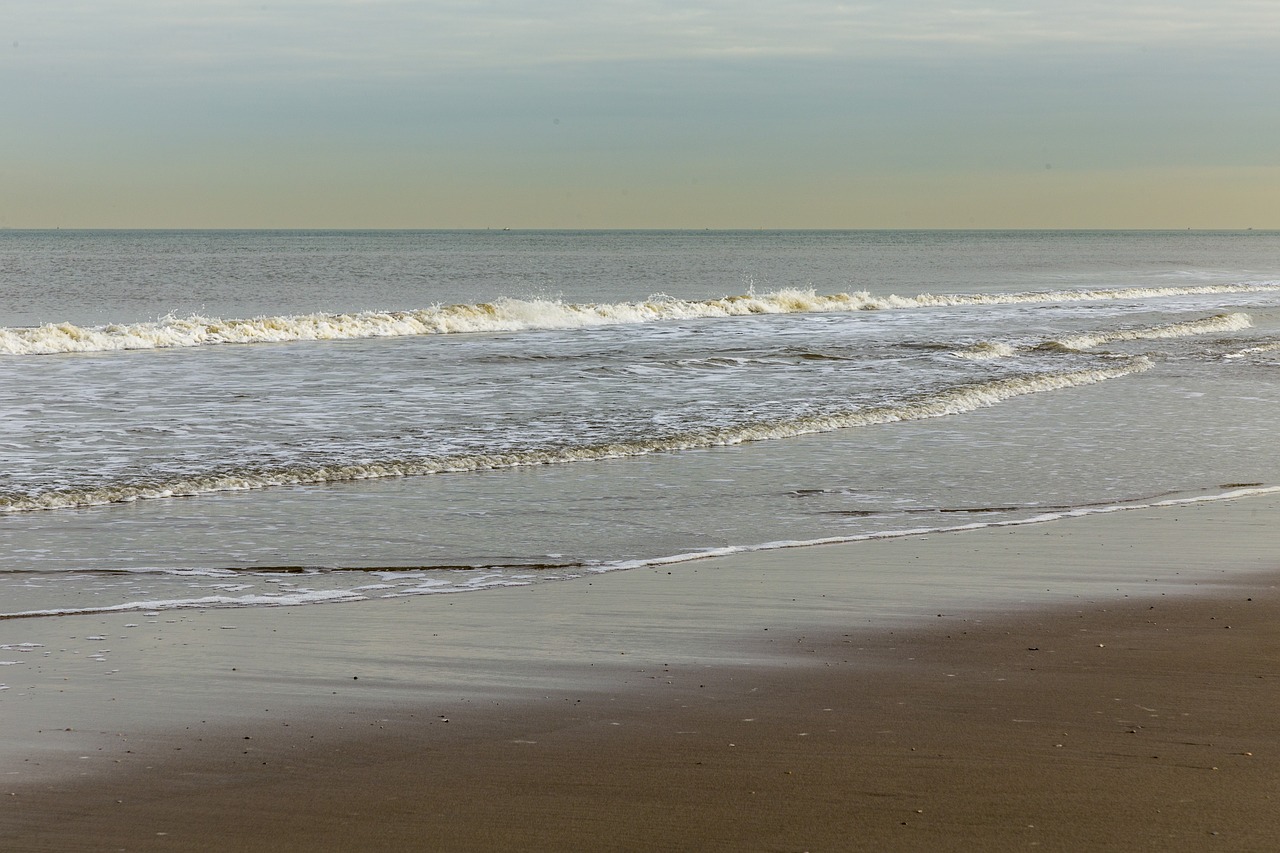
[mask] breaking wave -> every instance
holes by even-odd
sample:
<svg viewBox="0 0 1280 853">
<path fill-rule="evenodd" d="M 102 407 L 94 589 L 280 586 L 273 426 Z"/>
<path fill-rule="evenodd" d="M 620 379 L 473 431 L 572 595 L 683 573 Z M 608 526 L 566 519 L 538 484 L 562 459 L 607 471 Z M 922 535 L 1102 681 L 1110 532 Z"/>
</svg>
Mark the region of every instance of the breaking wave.
<svg viewBox="0 0 1280 853">
<path fill-rule="evenodd" d="M 785 289 L 763 294 L 750 293 L 709 300 L 683 300 L 659 295 L 642 302 L 578 304 L 549 300 L 502 299 L 491 303 L 448 305 L 408 311 L 370 311 L 342 314 L 320 313 L 240 319 L 167 317 L 153 322 L 83 327 L 68 323 L 0 329 L 0 354 L 24 355 L 195 347 L 209 345 L 348 340 L 364 338 L 579 328 L 701 318 L 724 318 L 744 315 L 891 310 L 988 305 L 1052 303 L 1151 298 L 1188 295 L 1267 292 L 1277 290 L 1277 283 L 1203 286 L 1044 291 L 1004 294 L 924 294 L 916 296 L 874 296 L 867 292 L 821 295 L 811 290 Z"/>
<path fill-rule="evenodd" d="M 1009 344 L 998 342 L 981 342 L 951 353 L 957 357 L 977 361 L 1011 357 L 1017 353 L 1017 348 Z"/>
<path fill-rule="evenodd" d="M 1121 341 L 1166 339 L 1244 330 L 1251 327 L 1252 321 L 1248 314 L 1238 312 L 1221 314 L 1204 319 L 1144 328 L 1118 330 L 1072 336 L 1047 343 L 1043 347 L 1078 351 L 1090 349 L 1106 343 Z"/>
<path fill-rule="evenodd" d="M 91 488 L 58 488 L 32 494 L 0 492 L 0 513 L 98 506 L 114 503 L 286 486 L 316 484 L 598 460 L 740 444 L 746 442 L 779 439 L 850 428 L 924 419 L 968 412 L 1020 396 L 1101 382 L 1150 369 L 1151 362 L 1141 357 L 1112 367 L 1052 373 L 1030 374 L 958 386 L 891 405 L 873 406 L 832 413 L 771 420 L 631 441 L 497 453 L 487 453 L 366 463 L 284 467 L 273 470 L 236 470 L 192 476 L 120 482 Z"/>
<path fill-rule="evenodd" d="M 1055 339 L 1020 348 L 1008 343 L 983 341 L 952 352 L 953 356 L 970 360 L 989 360 L 1014 356 L 1020 351 L 1032 350 L 1068 352 L 1081 352 L 1109 342 L 1122 341 L 1167 339 L 1244 330 L 1252 327 L 1252 320 L 1248 314 L 1238 312 L 1220 314 L 1198 320 L 1140 328 L 1093 332 Z M 1257 347 L 1242 352 L 1256 352 Z"/>
<path fill-rule="evenodd" d="M 1280 351 L 1280 342 L 1270 342 L 1245 348 L 1225 355 L 1224 358 L 1229 359 L 1237 359 L 1248 355 L 1268 353 Z"/>
</svg>

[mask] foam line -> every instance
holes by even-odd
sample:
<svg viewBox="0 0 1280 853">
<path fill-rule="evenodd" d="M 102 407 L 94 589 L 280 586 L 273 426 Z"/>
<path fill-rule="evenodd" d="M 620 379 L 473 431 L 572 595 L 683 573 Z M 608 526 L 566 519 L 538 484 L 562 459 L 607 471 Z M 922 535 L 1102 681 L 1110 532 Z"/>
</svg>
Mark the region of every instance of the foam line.
<svg viewBox="0 0 1280 853">
<path fill-rule="evenodd" d="M 346 340 L 379 337 L 580 328 L 686 319 L 735 317 L 747 315 L 936 308 L 981 305 L 1028 304 L 1137 299 L 1187 295 L 1270 292 L 1278 289 L 1276 283 L 1084 290 L 1039 291 L 1009 294 L 924 294 L 916 296 L 874 296 L 867 292 L 821 295 L 812 290 L 785 289 L 763 294 L 750 293 L 709 300 L 682 300 L 659 295 L 642 302 L 578 304 L 549 300 L 504 299 L 489 303 L 440 306 L 408 311 L 369 311 L 341 314 L 322 313 L 237 319 L 167 317 L 153 322 L 83 327 L 66 322 L 34 327 L 0 328 L 0 354 L 25 355 L 155 349 L 214 345 Z"/>
<path fill-rule="evenodd" d="M 295 466 L 276 469 L 245 469 L 168 479 L 125 481 L 82 489 L 55 489 L 32 494 L 0 492 L 0 512 L 62 509 L 281 486 L 304 485 L 632 457 L 656 453 L 735 445 L 746 442 L 781 439 L 849 428 L 939 417 L 973 411 L 1019 396 L 1092 384 L 1141 372 L 1152 366 L 1146 358 L 1135 358 L 1113 367 L 1051 373 L 1031 373 L 984 382 L 960 385 L 893 405 L 873 406 L 832 413 L 773 420 L 630 441 L 511 452 L 315 466 Z"/>
<path fill-rule="evenodd" d="M 972 360 L 989 360 L 1014 356 L 1020 351 L 1034 350 L 1076 352 L 1088 350 L 1109 342 L 1120 341 L 1168 339 L 1245 330 L 1253 326 L 1252 320 L 1248 314 L 1240 312 L 1213 315 L 1203 319 L 1148 327 L 1090 332 L 1057 339 L 1048 340 L 1029 346 L 1019 347 L 1003 342 L 980 342 L 953 352 L 952 356 Z"/>
<path fill-rule="evenodd" d="M 747 546 L 732 546 L 647 559 L 610 562 L 587 568 L 588 572 L 598 574 L 631 569 L 672 565 L 717 557 L 756 552 L 963 532 L 976 530 L 1042 524 L 1065 519 L 1133 510 L 1145 510 L 1262 496 L 1280 493 L 1280 486 L 1232 488 L 1226 492 L 1140 503 L 1131 502 L 1077 508 L 1044 513 L 1025 518 L 950 526 L 910 528 L 807 540 L 777 541 Z M 316 591 L 286 595 L 209 596 L 191 599 L 134 601 L 94 608 L 70 608 L 0 613 L 0 620 L 126 612 L 145 610 L 203 609 L 266 606 L 274 607 L 367 600 L 368 586 L 349 590 Z M 435 583 L 427 583 L 411 589 L 385 594 L 386 598 L 419 595 L 457 593 L 504 586 L 524 586 L 528 583 L 507 581 L 495 576 L 490 584 L 465 587 Z"/>
</svg>

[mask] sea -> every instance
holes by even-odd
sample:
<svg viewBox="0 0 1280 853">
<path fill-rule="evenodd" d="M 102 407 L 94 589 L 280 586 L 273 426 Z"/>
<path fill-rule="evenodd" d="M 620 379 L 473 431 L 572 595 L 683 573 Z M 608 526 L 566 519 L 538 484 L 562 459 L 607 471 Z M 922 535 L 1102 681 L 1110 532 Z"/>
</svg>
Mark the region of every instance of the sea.
<svg viewBox="0 0 1280 853">
<path fill-rule="evenodd" d="M 604 572 L 662 566 L 671 571 L 710 555 L 1005 525 L 1053 524 L 1081 515 L 1238 498 L 1280 491 L 1280 233 L 1171 231 L 1 231 L 0 236 L 0 619 L 51 619 L 63 614 L 320 605 L 352 600 L 454 594 L 582 579 Z"/>
</svg>

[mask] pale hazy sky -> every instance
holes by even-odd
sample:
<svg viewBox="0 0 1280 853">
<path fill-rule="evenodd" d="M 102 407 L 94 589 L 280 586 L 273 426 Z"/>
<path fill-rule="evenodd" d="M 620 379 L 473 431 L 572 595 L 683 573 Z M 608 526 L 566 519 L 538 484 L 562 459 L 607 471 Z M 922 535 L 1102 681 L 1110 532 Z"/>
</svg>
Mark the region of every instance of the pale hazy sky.
<svg viewBox="0 0 1280 853">
<path fill-rule="evenodd" d="M 989 0 L 872 0 L 848 3 L 703 0 L 541 0 L 3 0 L 0 4 L 0 227 L 1280 227 L 1280 3 L 1275 0 Z"/>
</svg>

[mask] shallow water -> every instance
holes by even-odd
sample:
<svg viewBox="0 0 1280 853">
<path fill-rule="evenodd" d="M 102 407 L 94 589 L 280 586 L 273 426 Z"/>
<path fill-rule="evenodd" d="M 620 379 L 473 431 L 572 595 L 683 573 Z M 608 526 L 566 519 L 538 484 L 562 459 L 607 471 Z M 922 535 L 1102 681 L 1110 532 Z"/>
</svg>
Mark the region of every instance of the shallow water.
<svg viewBox="0 0 1280 853">
<path fill-rule="evenodd" d="M 457 591 L 529 583 L 721 551 L 967 525 L 1010 523 L 1280 485 L 1280 460 L 1268 450 L 1280 404 L 1280 235 L 1267 233 L 955 232 L 0 232 L 0 614 L 297 603 Z"/>
</svg>

